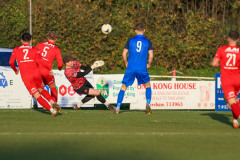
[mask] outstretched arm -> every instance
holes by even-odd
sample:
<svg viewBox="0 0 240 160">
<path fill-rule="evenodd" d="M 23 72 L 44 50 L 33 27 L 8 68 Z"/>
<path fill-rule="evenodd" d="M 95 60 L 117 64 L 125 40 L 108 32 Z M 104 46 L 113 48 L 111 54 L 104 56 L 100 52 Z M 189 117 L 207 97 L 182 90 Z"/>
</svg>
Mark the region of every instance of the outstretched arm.
<svg viewBox="0 0 240 160">
<path fill-rule="evenodd" d="M 90 66 L 85 66 L 81 65 L 80 69 L 85 71 L 83 72 L 77 72 L 77 78 L 82 77 L 86 75 L 93 70 L 92 69 Z"/>
</svg>

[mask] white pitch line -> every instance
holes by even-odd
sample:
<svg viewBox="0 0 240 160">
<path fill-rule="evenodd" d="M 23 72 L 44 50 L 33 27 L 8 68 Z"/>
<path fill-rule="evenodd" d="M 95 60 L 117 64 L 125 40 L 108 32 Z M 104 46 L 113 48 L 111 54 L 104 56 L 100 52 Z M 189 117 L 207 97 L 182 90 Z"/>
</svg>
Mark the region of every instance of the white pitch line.
<svg viewBox="0 0 240 160">
<path fill-rule="evenodd" d="M 11 135 L 133 135 L 144 136 L 148 135 L 157 136 L 176 135 L 235 135 L 235 134 L 239 135 L 239 133 L 237 132 L 227 132 L 223 133 L 215 132 L 210 133 L 208 132 L 132 132 L 134 133 L 128 132 L 41 132 L 43 133 L 39 132 L 2 132 L 1 134 L 0 132 L 0 136 Z"/>
</svg>

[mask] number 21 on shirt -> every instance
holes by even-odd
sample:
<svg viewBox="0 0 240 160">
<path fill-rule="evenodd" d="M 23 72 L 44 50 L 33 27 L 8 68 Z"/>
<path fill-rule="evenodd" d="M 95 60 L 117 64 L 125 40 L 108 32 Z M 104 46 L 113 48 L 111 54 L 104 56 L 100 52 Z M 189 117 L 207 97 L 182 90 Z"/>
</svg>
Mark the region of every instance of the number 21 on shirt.
<svg viewBox="0 0 240 160">
<path fill-rule="evenodd" d="M 235 66 L 236 62 L 236 54 L 228 53 L 227 52 L 226 56 L 228 59 L 226 63 L 226 66 Z"/>
</svg>

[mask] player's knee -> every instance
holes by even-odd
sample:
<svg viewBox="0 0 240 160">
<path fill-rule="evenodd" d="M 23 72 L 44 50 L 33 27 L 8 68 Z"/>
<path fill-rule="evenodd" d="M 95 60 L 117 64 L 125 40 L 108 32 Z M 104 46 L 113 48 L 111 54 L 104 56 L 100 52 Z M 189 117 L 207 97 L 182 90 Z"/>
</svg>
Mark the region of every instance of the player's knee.
<svg viewBox="0 0 240 160">
<path fill-rule="evenodd" d="M 97 90 L 95 90 L 96 94 L 96 96 L 100 95 L 100 92 Z"/>
<path fill-rule="evenodd" d="M 121 90 L 126 91 L 127 87 L 124 83 L 121 88 Z"/>
<path fill-rule="evenodd" d="M 38 88 L 38 91 L 41 93 L 43 89 L 44 88 Z"/>
<path fill-rule="evenodd" d="M 150 81 L 144 84 L 145 88 L 147 88 L 151 87 L 150 82 Z"/>
<path fill-rule="evenodd" d="M 35 99 L 37 99 L 42 95 L 38 92 L 37 92 L 32 95 Z"/>
<path fill-rule="evenodd" d="M 55 87 L 55 83 L 53 83 L 49 85 L 49 88 L 54 88 Z"/>
</svg>

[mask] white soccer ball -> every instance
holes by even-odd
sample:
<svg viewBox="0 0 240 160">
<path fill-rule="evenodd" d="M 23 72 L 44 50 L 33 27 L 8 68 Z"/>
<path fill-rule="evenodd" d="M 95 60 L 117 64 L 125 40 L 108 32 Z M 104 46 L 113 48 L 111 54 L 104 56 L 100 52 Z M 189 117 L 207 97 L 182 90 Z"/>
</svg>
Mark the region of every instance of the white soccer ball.
<svg viewBox="0 0 240 160">
<path fill-rule="evenodd" d="M 104 34 L 108 34 L 111 33 L 112 29 L 111 25 L 107 24 L 104 24 L 101 29 Z"/>
</svg>

